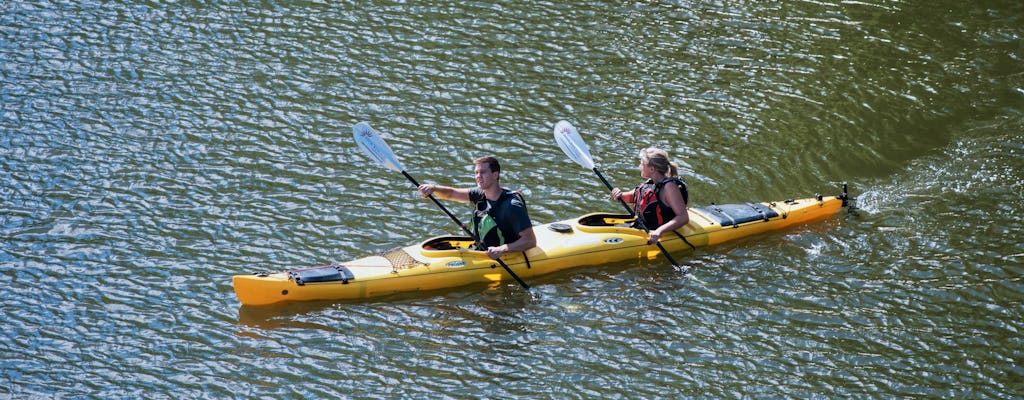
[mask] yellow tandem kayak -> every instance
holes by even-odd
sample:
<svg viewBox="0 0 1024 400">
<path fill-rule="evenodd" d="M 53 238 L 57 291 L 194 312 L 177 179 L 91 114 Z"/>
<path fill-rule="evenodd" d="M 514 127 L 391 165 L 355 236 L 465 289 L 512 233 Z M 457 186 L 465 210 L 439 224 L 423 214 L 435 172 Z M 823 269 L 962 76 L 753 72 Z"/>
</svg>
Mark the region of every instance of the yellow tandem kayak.
<svg viewBox="0 0 1024 400">
<path fill-rule="evenodd" d="M 441 236 L 383 254 L 370 256 L 336 264 L 271 273 L 233 276 L 234 291 L 243 305 L 257 306 L 288 302 L 369 298 L 399 293 L 443 289 L 473 284 L 511 281 L 512 277 L 481 251 L 471 250 L 472 241 L 469 237 Z M 591 213 L 577 218 L 534 226 L 538 246 L 523 253 L 505 255 L 502 259 L 518 276 L 524 279 L 568 269 L 635 259 L 654 259 L 660 254 L 658 247 L 647 244 L 647 232 L 629 227 L 632 218 L 625 214 Z M 715 205 L 689 208 L 690 223 L 677 230 L 677 235 L 665 234 L 660 243 L 672 254 L 774 230 L 826 220 L 849 203 L 844 184 L 844 194 L 837 196 L 823 196 L 774 202 Z"/>
</svg>

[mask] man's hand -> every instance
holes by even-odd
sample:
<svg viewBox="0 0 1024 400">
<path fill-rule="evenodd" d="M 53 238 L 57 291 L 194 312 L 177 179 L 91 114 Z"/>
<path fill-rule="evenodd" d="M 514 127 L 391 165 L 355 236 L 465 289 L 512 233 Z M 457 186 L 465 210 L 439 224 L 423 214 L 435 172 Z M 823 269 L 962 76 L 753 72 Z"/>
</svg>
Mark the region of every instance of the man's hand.
<svg viewBox="0 0 1024 400">
<path fill-rule="evenodd" d="M 496 260 L 505 254 L 509 252 L 507 243 L 506 245 L 504 245 L 493 247 L 489 247 L 486 251 L 487 256 L 492 259 Z"/>
</svg>

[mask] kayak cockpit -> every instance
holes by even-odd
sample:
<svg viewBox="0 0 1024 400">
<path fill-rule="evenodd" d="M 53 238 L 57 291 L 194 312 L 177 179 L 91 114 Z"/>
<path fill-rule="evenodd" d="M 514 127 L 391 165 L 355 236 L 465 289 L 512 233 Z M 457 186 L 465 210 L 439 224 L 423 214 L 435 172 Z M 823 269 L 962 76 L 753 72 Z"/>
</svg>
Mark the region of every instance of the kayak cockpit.
<svg viewBox="0 0 1024 400">
<path fill-rule="evenodd" d="M 627 214 L 592 213 L 583 216 L 578 220 L 578 224 L 582 226 L 607 227 L 611 226 L 624 227 L 630 227 L 633 222 L 636 218 L 634 216 Z"/>
<path fill-rule="evenodd" d="M 422 243 L 423 250 L 431 251 L 458 250 L 475 250 L 474 242 L 471 237 L 455 236 L 441 236 L 432 238 Z"/>
</svg>

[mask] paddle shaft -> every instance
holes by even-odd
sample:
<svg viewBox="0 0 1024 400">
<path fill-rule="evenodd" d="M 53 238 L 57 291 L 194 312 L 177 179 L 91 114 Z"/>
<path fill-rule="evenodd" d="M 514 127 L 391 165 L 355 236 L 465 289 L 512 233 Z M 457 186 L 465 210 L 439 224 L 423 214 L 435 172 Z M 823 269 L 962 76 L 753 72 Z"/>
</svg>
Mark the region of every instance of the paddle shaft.
<svg viewBox="0 0 1024 400">
<path fill-rule="evenodd" d="M 432 193 L 429 198 L 451 218 L 458 226 L 478 244 L 482 245 L 481 240 L 441 203 L 436 198 Z M 529 291 L 530 287 L 500 259 L 494 259 L 525 289 Z M 420 185 L 413 177 L 404 170 L 400 171 L 417 189 Z"/>
<path fill-rule="evenodd" d="M 680 266 L 659 241 L 655 242 L 657 246 L 673 266 L 679 268 Z M 610 191 L 614 189 L 612 186 L 602 174 L 598 168 L 594 166 L 593 170 L 596 174 Z M 636 220 L 641 229 L 649 233 L 650 231 L 645 225 L 640 215 L 636 215 Z M 620 197 L 619 200 L 620 202 L 630 215 L 634 215 L 635 211 Z"/>
</svg>

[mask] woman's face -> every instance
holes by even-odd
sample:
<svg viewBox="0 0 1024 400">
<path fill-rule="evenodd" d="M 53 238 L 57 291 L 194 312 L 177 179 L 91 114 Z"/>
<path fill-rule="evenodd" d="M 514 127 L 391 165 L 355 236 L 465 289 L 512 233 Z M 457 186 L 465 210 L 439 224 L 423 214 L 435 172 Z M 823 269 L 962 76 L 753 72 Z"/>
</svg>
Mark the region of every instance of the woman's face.
<svg viewBox="0 0 1024 400">
<path fill-rule="evenodd" d="M 651 171 L 653 171 L 653 168 L 648 165 L 641 160 L 639 163 L 640 175 L 644 178 L 651 178 Z"/>
</svg>

